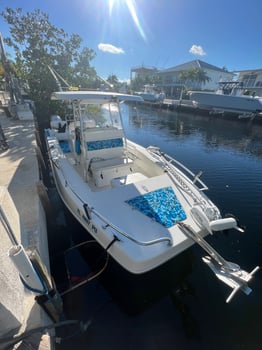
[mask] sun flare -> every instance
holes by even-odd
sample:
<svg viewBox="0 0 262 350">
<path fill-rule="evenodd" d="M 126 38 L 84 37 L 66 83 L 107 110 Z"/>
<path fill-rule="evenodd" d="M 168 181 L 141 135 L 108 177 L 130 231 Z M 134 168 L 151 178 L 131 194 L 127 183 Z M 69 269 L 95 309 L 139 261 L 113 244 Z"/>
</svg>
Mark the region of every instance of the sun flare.
<svg viewBox="0 0 262 350">
<path fill-rule="evenodd" d="M 112 16 L 113 12 L 113 8 L 116 7 L 120 8 L 120 6 L 124 4 L 126 5 L 128 9 L 132 19 L 141 36 L 144 40 L 146 40 L 146 36 L 141 24 L 139 18 L 137 14 L 136 4 L 135 0 L 108 0 L 109 9 L 109 13 L 110 17 Z"/>
</svg>

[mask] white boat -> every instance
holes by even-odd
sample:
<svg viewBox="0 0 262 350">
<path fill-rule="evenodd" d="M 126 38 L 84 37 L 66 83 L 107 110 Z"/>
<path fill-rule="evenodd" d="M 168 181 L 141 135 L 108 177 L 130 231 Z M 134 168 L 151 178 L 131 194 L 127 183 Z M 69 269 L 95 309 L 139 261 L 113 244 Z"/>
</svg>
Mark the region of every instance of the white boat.
<svg viewBox="0 0 262 350">
<path fill-rule="evenodd" d="M 262 112 L 262 98 L 244 95 L 244 91 L 239 82 L 219 82 L 219 88 L 217 92 L 193 91 L 189 92 L 190 99 L 197 107 L 210 110 L 211 111 L 229 112 L 234 113 L 241 115 L 248 115 L 252 116 Z"/>
<path fill-rule="evenodd" d="M 24 101 L 20 103 L 16 103 L 9 101 L 8 105 L 8 109 L 12 117 L 13 117 L 16 119 L 22 120 L 25 121 L 33 121 L 34 119 L 34 115 L 32 110 L 31 103 Z"/>
<path fill-rule="evenodd" d="M 165 99 L 165 95 L 163 92 L 159 92 L 154 85 L 150 85 L 148 84 L 144 86 L 144 90 L 140 92 L 136 92 L 135 94 L 143 98 L 144 101 L 149 102 L 161 102 Z"/>
<path fill-rule="evenodd" d="M 58 116 L 51 117 L 51 128 L 45 130 L 48 152 L 57 189 L 64 203 L 79 222 L 95 239 L 120 265 L 133 274 L 140 274 L 153 270 L 187 249 L 197 242 L 209 255 L 204 260 L 222 280 L 233 288 L 233 295 L 239 288 L 248 294 L 251 290 L 247 284 L 256 270 L 248 274 L 238 266 L 226 261 L 204 240 L 205 236 L 214 232 L 232 228 L 241 230 L 234 218 L 222 218 L 219 210 L 204 193 L 207 188 L 198 175 L 196 176 L 183 165 L 162 152 L 156 147 L 145 148 L 127 139 L 123 129 L 122 117 L 123 101 L 141 101 L 140 97 L 109 92 L 88 91 L 54 92 L 52 98 L 66 102 L 72 107 L 73 119 L 64 121 Z"/>
</svg>

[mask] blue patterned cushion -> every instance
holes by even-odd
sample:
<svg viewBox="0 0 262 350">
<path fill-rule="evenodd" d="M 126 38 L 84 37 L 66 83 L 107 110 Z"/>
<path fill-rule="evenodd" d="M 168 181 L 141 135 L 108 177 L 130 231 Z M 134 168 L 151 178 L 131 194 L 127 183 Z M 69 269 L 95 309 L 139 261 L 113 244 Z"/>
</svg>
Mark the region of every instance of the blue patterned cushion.
<svg viewBox="0 0 262 350">
<path fill-rule="evenodd" d="M 171 187 L 168 187 L 160 189 L 138 196 L 126 201 L 129 205 L 168 228 L 174 225 L 178 222 L 186 219 L 186 215 L 172 188 Z"/>
<path fill-rule="evenodd" d="M 70 152 L 70 148 L 69 143 L 67 140 L 61 140 L 60 139 L 59 144 L 61 148 L 64 153 L 68 153 Z"/>
<path fill-rule="evenodd" d="M 123 139 L 121 138 L 115 138 L 117 139 L 101 140 L 95 141 L 91 141 L 87 142 L 87 148 L 90 152 L 91 151 L 97 150 L 104 149 L 119 147 L 123 147 Z"/>
</svg>

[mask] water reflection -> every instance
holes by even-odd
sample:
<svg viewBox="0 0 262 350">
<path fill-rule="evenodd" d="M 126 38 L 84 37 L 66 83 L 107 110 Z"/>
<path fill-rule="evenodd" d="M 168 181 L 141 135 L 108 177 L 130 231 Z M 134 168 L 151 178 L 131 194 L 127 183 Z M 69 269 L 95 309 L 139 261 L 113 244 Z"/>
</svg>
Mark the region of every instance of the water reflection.
<svg viewBox="0 0 262 350">
<path fill-rule="evenodd" d="M 172 111 L 164 110 L 160 110 L 138 106 L 137 109 L 138 113 L 131 108 L 129 119 L 129 128 L 132 127 L 133 129 L 140 128 L 148 132 L 153 132 L 154 135 L 158 129 L 162 137 L 164 132 L 171 140 L 174 135 L 194 135 L 199 137 L 206 146 L 211 148 L 222 147 L 260 157 L 262 156 L 262 124 L 256 124 L 248 120 L 229 120 L 210 116 Z M 132 130 L 128 131 L 132 136 Z"/>
</svg>

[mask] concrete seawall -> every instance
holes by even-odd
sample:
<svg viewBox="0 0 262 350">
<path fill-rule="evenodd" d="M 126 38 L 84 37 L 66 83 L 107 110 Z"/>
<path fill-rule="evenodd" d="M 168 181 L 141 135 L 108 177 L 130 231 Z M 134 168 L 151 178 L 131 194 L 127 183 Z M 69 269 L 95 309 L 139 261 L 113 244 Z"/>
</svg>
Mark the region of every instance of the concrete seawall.
<svg viewBox="0 0 262 350">
<path fill-rule="evenodd" d="M 9 146 L 8 150 L 0 151 L 0 205 L 5 215 L 17 242 L 21 243 L 25 249 L 37 249 L 45 266 L 49 269 L 49 260 L 46 221 L 45 213 L 37 189 L 39 182 L 39 171 L 36 151 L 35 126 L 33 121 L 25 121 L 13 120 L 7 117 L 4 110 L 0 109 L 0 122 Z M 16 337 L 30 330 L 40 327 L 44 327 L 53 323 L 35 300 L 35 294 L 26 288 L 21 281 L 17 270 L 8 255 L 8 251 L 13 245 L 8 234 L 8 230 L 0 219 L 0 235 L 1 239 L 0 252 L 0 346 L 2 350 L 1 338 L 9 336 Z M 51 335 L 47 333 L 42 336 L 41 332 L 31 345 L 33 349 L 51 349 Z"/>
</svg>

